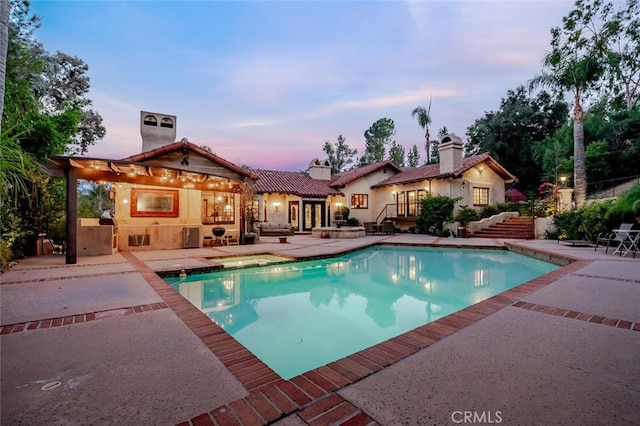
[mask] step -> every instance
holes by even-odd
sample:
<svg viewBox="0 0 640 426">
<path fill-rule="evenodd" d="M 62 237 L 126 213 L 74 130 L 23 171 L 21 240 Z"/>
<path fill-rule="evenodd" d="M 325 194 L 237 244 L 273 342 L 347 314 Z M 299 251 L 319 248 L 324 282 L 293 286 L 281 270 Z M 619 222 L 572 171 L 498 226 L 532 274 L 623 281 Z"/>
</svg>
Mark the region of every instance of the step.
<svg viewBox="0 0 640 426">
<path fill-rule="evenodd" d="M 520 239 L 525 239 L 530 237 L 531 219 L 527 217 L 520 217 L 516 218 L 512 218 L 503 222 L 495 224 L 487 228 L 477 231 L 473 235 L 474 237 L 485 238 Z"/>
</svg>

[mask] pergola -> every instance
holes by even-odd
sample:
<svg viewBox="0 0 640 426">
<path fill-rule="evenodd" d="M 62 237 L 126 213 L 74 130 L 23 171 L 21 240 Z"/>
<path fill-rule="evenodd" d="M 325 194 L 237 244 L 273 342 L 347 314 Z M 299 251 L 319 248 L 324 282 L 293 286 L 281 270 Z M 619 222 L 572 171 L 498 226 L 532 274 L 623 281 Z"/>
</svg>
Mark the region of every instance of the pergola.
<svg viewBox="0 0 640 426">
<path fill-rule="evenodd" d="M 144 153 L 121 160 L 94 158 L 59 156 L 50 157 L 51 162 L 45 165 L 49 176 L 66 178 L 66 264 L 77 264 L 77 190 L 78 178 L 97 183 L 128 183 L 180 189 L 199 190 L 211 190 L 240 193 L 242 183 L 247 180 L 252 181 L 256 179 L 255 175 L 188 142 L 178 142 L 156 150 L 154 154 Z M 244 235 L 244 199 L 240 198 L 240 237 Z M 183 160 L 188 157 L 189 151 L 198 154 L 191 165 Z M 180 152 L 179 156 L 175 155 L 176 151 Z M 176 163 L 181 165 L 176 168 Z"/>
</svg>

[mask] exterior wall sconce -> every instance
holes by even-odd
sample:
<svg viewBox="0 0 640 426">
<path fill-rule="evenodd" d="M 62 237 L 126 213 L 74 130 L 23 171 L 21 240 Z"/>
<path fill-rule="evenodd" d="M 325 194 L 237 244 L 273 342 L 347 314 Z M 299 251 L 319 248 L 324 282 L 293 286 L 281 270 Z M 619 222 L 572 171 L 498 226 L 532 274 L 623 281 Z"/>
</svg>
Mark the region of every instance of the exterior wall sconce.
<svg viewBox="0 0 640 426">
<path fill-rule="evenodd" d="M 396 190 L 392 190 L 392 195 L 395 200 L 397 193 L 397 192 Z"/>
<path fill-rule="evenodd" d="M 338 202 L 334 205 L 336 205 L 336 208 L 340 208 L 342 207 L 342 203 L 340 202 Z"/>
<path fill-rule="evenodd" d="M 275 211 L 278 212 L 279 210 L 279 208 L 281 204 L 280 202 L 274 202 L 273 205 L 275 207 Z"/>
</svg>

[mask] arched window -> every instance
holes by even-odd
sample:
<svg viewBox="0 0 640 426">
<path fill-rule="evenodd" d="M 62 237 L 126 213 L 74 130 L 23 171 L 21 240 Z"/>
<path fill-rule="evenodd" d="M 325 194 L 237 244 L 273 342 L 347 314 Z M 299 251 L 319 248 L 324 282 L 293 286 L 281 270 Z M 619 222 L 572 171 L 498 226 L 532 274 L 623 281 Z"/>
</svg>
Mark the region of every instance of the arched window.
<svg viewBox="0 0 640 426">
<path fill-rule="evenodd" d="M 162 118 L 161 123 L 161 127 L 168 128 L 173 128 L 174 126 L 173 122 L 170 118 L 164 117 L 166 118 Z"/>
<path fill-rule="evenodd" d="M 144 117 L 143 124 L 146 125 L 153 126 L 157 126 L 157 118 L 152 115 L 148 115 Z"/>
</svg>

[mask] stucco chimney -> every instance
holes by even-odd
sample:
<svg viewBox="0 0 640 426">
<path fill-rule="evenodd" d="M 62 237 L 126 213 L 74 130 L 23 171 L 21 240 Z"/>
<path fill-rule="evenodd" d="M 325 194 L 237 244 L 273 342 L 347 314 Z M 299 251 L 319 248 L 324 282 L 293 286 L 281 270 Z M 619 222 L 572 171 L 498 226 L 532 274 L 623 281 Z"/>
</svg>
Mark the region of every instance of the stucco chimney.
<svg viewBox="0 0 640 426">
<path fill-rule="evenodd" d="M 439 145 L 440 167 L 440 174 L 450 173 L 462 167 L 463 149 L 463 143 L 460 137 L 452 134 L 450 135 L 445 135 L 441 140 Z"/>
<path fill-rule="evenodd" d="M 321 180 L 331 180 L 331 167 L 326 159 L 324 162 L 322 162 L 316 158 L 317 159 L 312 160 L 308 167 L 309 176 L 314 179 Z"/>
<path fill-rule="evenodd" d="M 142 138 L 142 152 L 152 150 L 175 142 L 176 136 L 176 128 L 177 120 L 176 116 L 145 111 L 141 111 L 140 118 L 140 130 Z"/>
</svg>

